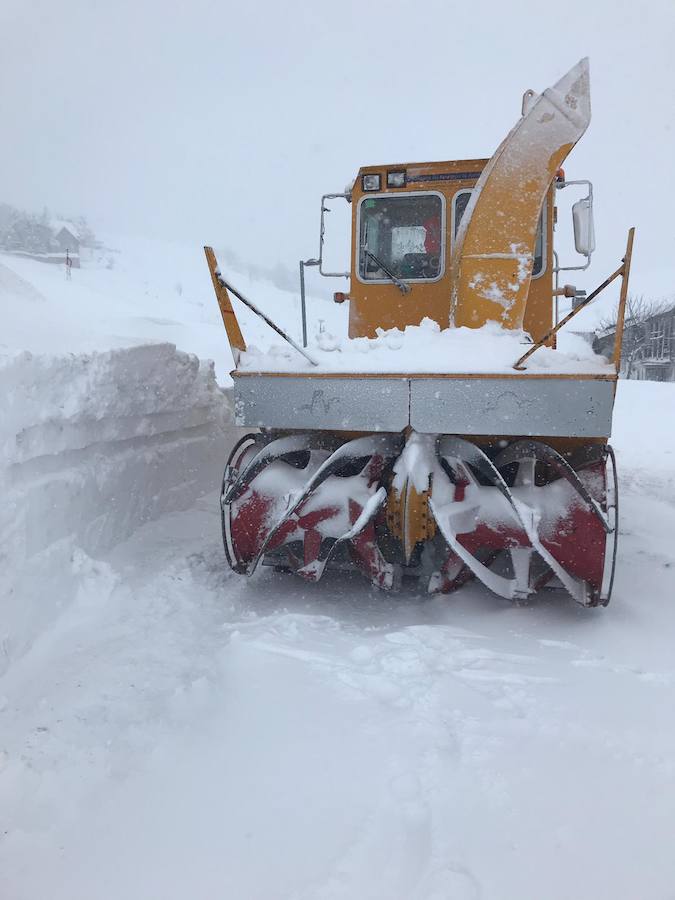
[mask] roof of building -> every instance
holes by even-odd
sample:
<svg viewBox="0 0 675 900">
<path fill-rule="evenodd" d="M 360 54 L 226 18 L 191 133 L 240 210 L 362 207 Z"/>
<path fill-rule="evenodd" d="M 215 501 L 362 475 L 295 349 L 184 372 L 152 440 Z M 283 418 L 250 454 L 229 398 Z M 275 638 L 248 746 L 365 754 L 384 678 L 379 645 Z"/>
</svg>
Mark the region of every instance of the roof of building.
<svg viewBox="0 0 675 900">
<path fill-rule="evenodd" d="M 51 227 L 55 235 L 58 235 L 64 229 L 68 231 L 75 239 L 79 240 L 80 236 L 79 231 L 73 223 L 67 220 L 54 219 L 51 223 Z"/>
</svg>

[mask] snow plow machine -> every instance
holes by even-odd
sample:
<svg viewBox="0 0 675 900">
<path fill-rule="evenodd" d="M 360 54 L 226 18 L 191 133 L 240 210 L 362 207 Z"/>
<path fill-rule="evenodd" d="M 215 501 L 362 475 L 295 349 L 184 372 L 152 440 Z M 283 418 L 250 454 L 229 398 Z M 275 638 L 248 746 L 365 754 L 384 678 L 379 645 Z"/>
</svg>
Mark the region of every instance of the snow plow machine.
<svg viewBox="0 0 675 900">
<path fill-rule="evenodd" d="M 303 340 L 293 338 L 235 287 L 221 271 L 211 247 L 204 248 L 234 359 L 235 422 L 253 429 L 234 446 L 225 471 L 221 499 L 224 546 L 229 565 L 237 573 L 251 575 L 261 562 L 316 582 L 328 567 L 357 569 L 378 588 L 392 589 L 406 576 L 417 577 L 430 592 L 450 593 L 475 578 L 508 601 L 521 602 L 545 589 L 565 590 L 583 607 L 608 604 L 612 588 L 617 542 L 617 475 L 609 440 L 620 353 L 634 230 L 630 229 L 622 264 L 590 294 L 560 282 L 560 271 L 587 268 L 595 245 L 590 181 L 567 181 L 561 165 L 590 122 L 589 63 L 585 58 L 543 94 L 526 91 L 519 120 L 490 159 L 365 166 L 347 191 L 322 197 L 319 257 L 300 263 Z M 564 355 L 557 333 L 615 279 L 620 288 L 614 359 Z M 303 268 L 315 265 L 321 274 L 349 278 L 349 291 L 335 293 L 335 314 L 348 311 L 348 332 L 336 348 L 326 347 L 325 333 L 307 343 Z M 325 272 L 324 246 L 326 201 L 341 198 L 351 205 L 351 271 Z M 285 356 L 247 352 L 232 297 L 261 317 L 284 340 Z M 553 242 L 557 195 L 574 184 L 581 198 L 572 205 L 574 248 L 580 265 L 561 267 Z M 417 333 L 416 354 L 404 353 L 406 340 Z M 384 362 L 374 369 L 370 360 L 380 353 Z"/>
</svg>

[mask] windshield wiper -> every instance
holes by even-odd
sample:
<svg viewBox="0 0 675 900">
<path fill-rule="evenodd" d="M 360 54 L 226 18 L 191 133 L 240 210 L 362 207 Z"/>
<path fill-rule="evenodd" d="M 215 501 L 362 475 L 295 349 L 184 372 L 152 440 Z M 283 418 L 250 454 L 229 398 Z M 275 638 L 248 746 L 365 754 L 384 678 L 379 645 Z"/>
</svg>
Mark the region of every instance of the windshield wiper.
<svg viewBox="0 0 675 900">
<path fill-rule="evenodd" d="M 411 291 L 411 287 L 397 276 L 374 254 L 365 247 L 363 247 L 364 254 L 373 261 L 389 278 L 399 289 L 402 293 L 406 294 Z"/>
</svg>

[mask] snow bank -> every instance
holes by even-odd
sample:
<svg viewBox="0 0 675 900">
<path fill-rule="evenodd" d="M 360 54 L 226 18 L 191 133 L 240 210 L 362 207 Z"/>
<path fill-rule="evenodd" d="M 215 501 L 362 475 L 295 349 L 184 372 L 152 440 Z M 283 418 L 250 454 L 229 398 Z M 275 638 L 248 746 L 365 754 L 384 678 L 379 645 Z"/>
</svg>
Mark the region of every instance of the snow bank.
<svg viewBox="0 0 675 900">
<path fill-rule="evenodd" d="M 27 647 L 74 594 L 90 558 L 127 539 L 141 525 L 166 513 L 187 508 L 219 482 L 226 450 L 226 423 L 231 420 L 231 409 L 225 393 L 216 384 L 213 363 L 202 363 L 194 356 L 179 352 L 168 343 L 98 353 L 49 356 L 21 352 L 0 357 L 0 392 L 3 398 L 3 415 L 0 424 L 0 485 L 4 500 L 0 512 L 0 671 Z"/>
<path fill-rule="evenodd" d="M 397 329 L 378 329 L 375 339 L 338 337 L 327 331 L 320 332 L 307 348 L 319 366 L 314 367 L 288 344 L 274 345 L 264 352 L 251 345 L 240 359 L 240 368 L 258 371 L 370 372 L 404 373 L 513 373 L 513 364 L 532 345 L 524 332 L 504 329 L 494 322 L 477 329 L 464 327 L 443 329 L 431 319 L 425 317 L 419 326 L 407 326 L 404 331 Z M 573 335 L 566 335 L 565 349 L 539 348 L 526 364 L 530 372 L 611 374 L 614 370 L 604 357 L 596 355 L 588 343 Z"/>
</svg>

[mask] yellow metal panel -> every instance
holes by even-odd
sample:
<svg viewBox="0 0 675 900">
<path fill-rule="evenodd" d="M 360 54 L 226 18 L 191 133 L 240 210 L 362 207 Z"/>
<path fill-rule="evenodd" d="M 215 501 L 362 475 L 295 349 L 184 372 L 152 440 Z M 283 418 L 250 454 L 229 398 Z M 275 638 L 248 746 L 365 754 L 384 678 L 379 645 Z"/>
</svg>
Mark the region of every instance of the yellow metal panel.
<svg viewBox="0 0 675 900">
<path fill-rule="evenodd" d="M 352 191 L 352 254 L 350 292 L 349 337 L 375 337 L 377 328 L 404 328 L 408 325 L 417 325 L 425 317 L 431 318 L 444 328 L 449 325 L 450 317 L 452 236 L 451 231 L 452 218 L 451 211 L 453 198 L 460 191 L 472 188 L 488 160 L 478 159 L 366 166 L 361 168 Z M 359 201 L 365 196 L 361 188 L 361 175 L 371 173 L 380 174 L 382 179 L 382 193 L 403 194 L 413 192 L 434 191 L 443 195 L 446 205 L 445 272 L 438 281 L 412 283 L 410 293 L 404 295 L 395 285 L 364 282 L 358 279 L 359 251 L 358 216 Z M 386 171 L 405 171 L 408 179 L 404 188 L 388 189 L 386 185 Z"/>
<path fill-rule="evenodd" d="M 629 230 L 626 251 L 623 260 L 622 282 L 621 286 L 615 338 L 614 357 L 613 359 L 617 374 L 620 372 L 626 305 L 635 230 L 632 226 Z"/>
<path fill-rule="evenodd" d="M 246 345 L 227 290 L 217 276 L 217 261 L 213 249 L 207 245 L 204 249 L 214 289 L 225 327 L 228 340 L 233 351 L 237 350 L 246 351 Z"/>
<path fill-rule="evenodd" d="M 553 278 L 553 225 L 555 188 L 552 184 L 545 201 L 546 214 L 544 221 L 544 251 L 545 257 L 543 270 L 540 275 L 531 279 L 526 304 L 523 327 L 532 337 L 535 342 L 549 331 L 554 323 Z M 550 341 L 548 345 L 554 345 L 554 341 Z"/>
<path fill-rule="evenodd" d="M 537 224 L 547 192 L 560 165 L 585 130 L 590 120 L 588 61 L 583 60 L 552 87 L 531 101 L 529 109 L 502 143 L 483 170 L 462 222 L 453 259 L 453 319 L 457 326 L 480 327 L 488 321 L 497 321 L 509 328 L 523 328 L 530 286 Z"/>
<path fill-rule="evenodd" d="M 419 493 L 407 478 L 405 483 L 401 493 L 393 485 L 389 491 L 387 499 L 387 525 L 391 533 L 401 541 L 405 560 L 409 563 L 416 546 L 420 543 L 424 543 L 431 539 L 436 532 L 435 521 L 429 510 L 428 502 L 431 490 L 426 490 Z"/>
<path fill-rule="evenodd" d="M 458 173 L 479 173 L 486 164 L 486 159 L 443 161 L 442 162 L 371 166 L 362 168 L 354 186 L 352 198 L 352 253 L 349 322 L 349 337 L 375 337 L 377 328 L 404 328 L 408 325 L 417 325 L 425 317 L 431 318 L 444 328 L 450 324 L 451 274 L 451 259 L 454 248 L 452 211 L 454 199 L 459 192 L 470 190 L 475 186 L 476 178 L 444 181 L 435 180 L 439 175 L 448 174 L 454 178 Z M 446 204 L 445 273 L 439 281 L 427 283 L 418 282 L 411 285 L 412 291 L 404 296 L 394 284 L 363 283 L 357 276 L 359 245 L 357 209 L 364 194 L 361 189 L 361 175 L 371 172 L 380 173 L 384 180 L 388 170 L 405 171 L 416 177 L 430 176 L 430 180 L 408 183 L 405 188 L 388 190 L 391 194 L 433 190 L 444 195 Z M 551 328 L 553 311 L 552 285 L 553 275 L 553 212 L 555 188 L 551 187 L 546 199 L 545 231 L 544 235 L 545 265 L 541 275 L 531 280 L 523 325 L 536 341 Z"/>
</svg>

